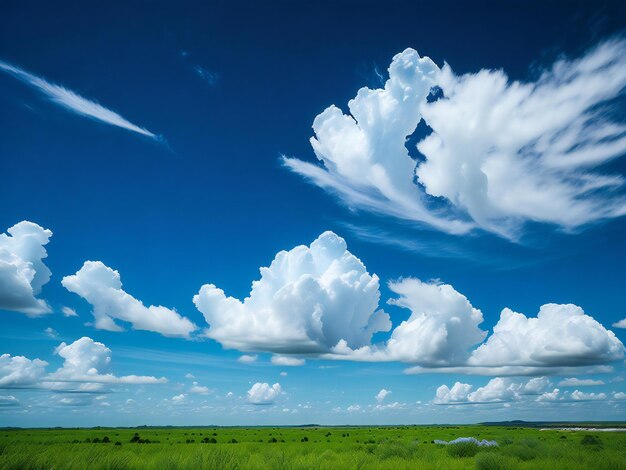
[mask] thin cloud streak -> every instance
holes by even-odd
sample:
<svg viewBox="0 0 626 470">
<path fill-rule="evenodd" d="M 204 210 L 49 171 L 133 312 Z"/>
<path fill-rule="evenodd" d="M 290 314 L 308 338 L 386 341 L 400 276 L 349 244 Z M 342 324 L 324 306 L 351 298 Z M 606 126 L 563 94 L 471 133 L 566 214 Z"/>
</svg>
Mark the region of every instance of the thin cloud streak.
<svg viewBox="0 0 626 470">
<path fill-rule="evenodd" d="M 0 70 L 16 78 L 22 82 L 40 91 L 54 102 L 68 110 L 77 114 L 117 127 L 146 136 L 157 141 L 163 141 L 162 137 L 157 135 L 142 127 L 136 125 L 132 123 L 113 111 L 104 107 L 96 102 L 89 100 L 62 86 L 51 83 L 16 66 L 0 60 Z"/>
</svg>

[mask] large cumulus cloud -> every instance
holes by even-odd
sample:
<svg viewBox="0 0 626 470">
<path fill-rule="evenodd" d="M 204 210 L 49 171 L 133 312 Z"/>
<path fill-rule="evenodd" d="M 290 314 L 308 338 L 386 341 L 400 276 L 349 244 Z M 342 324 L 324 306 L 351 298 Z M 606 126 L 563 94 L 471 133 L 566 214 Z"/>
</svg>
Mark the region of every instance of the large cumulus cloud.
<svg viewBox="0 0 626 470">
<path fill-rule="evenodd" d="M 504 71 L 491 69 L 457 76 L 447 64 L 442 69 L 410 48 L 394 57 L 389 69 L 389 78 L 383 89 L 362 88 L 348 105 L 351 115 L 345 115 L 335 106 L 329 107 L 314 120 L 312 146 L 322 166 L 291 158 L 284 158 L 285 165 L 319 186 L 336 194 L 347 205 L 425 224 L 450 233 L 464 233 L 476 226 L 509 238 L 518 237 L 525 221 L 548 223 L 569 230 L 600 220 L 624 215 L 626 211 L 622 176 L 598 167 L 626 154 L 626 125 L 621 114 L 614 112 L 626 87 L 626 40 L 612 40 L 601 44 L 576 60 L 560 59 L 533 81 L 511 81 Z M 422 118 L 433 132 L 416 145 L 423 158 L 419 163 L 410 157 L 405 144 Z M 436 86 L 444 93 L 440 99 L 427 100 L 429 92 Z"/>
<path fill-rule="evenodd" d="M 481 311 L 473 307 L 466 297 L 457 291 L 450 285 L 437 282 L 424 282 L 414 278 L 408 278 L 395 282 L 389 282 L 389 289 L 399 295 L 388 303 L 408 309 L 411 313 L 409 317 L 394 328 L 388 341 L 381 345 L 366 346 L 356 350 L 341 342 L 333 351 L 336 355 L 331 357 L 357 360 L 398 361 L 420 364 L 431 367 L 465 364 L 470 356 L 472 348 L 483 340 L 487 334 L 478 327 L 483 320 Z"/>
<path fill-rule="evenodd" d="M 270 266 L 260 268 L 261 278 L 253 283 L 250 295 L 242 301 L 225 295 L 224 291 L 211 284 L 204 285 L 193 300 L 209 325 L 206 334 L 226 347 L 247 351 L 263 351 L 287 354 L 322 353 L 330 351 L 341 340 L 351 347 L 357 348 L 369 344 L 373 334 L 380 331 L 388 331 L 391 325 L 388 315 L 378 308 L 380 295 L 378 276 L 369 274 L 361 261 L 348 251 L 344 240 L 332 232 L 324 232 L 309 246 L 300 246 L 278 253 Z"/>
<path fill-rule="evenodd" d="M 469 404 L 478 404 L 517 401 L 529 398 L 536 400 L 550 385 L 549 379 L 542 377 L 537 377 L 524 381 L 517 381 L 511 378 L 494 377 L 487 384 L 472 391 L 473 387 L 471 384 L 456 382 L 451 388 L 444 384 L 438 387 L 433 403 L 440 405 Z"/>
<path fill-rule="evenodd" d="M 119 273 L 98 261 L 86 261 L 81 269 L 74 275 L 67 276 L 62 279 L 62 285 L 68 290 L 81 296 L 92 305 L 96 328 L 112 331 L 123 331 L 121 327 L 114 321 L 117 319 L 131 323 L 134 329 L 151 331 L 174 337 L 189 337 L 190 333 L 196 330 L 196 326 L 188 319 L 183 317 L 174 310 L 161 306 L 146 306 L 139 300 L 124 291 Z"/>
<path fill-rule="evenodd" d="M 51 272 L 42 260 L 48 256 L 45 247 L 53 233 L 32 222 L 22 221 L 8 229 L 6 234 L 0 234 L 0 310 L 8 310 L 20 312 L 31 316 L 35 316 L 52 312 L 49 306 L 44 300 L 35 297 L 40 293 L 42 286 L 50 280 Z"/>
<path fill-rule="evenodd" d="M 493 329 L 493 333 L 486 342 L 476 349 L 468 363 L 473 365 L 486 366 L 549 366 L 554 367 L 581 366 L 607 363 L 624 358 L 624 346 L 612 331 L 606 329 L 592 317 L 585 314 L 582 308 L 572 304 L 546 304 L 541 307 L 536 318 L 527 317 L 523 314 L 514 312 L 507 308 L 502 311 L 500 319 Z"/>
</svg>

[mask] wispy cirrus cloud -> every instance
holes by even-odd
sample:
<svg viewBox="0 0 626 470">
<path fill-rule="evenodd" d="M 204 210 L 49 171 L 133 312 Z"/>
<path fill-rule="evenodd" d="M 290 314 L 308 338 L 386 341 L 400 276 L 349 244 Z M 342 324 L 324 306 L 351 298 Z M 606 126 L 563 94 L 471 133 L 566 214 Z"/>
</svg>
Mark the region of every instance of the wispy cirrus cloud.
<svg viewBox="0 0 626 470">
<path fill-rule="evenodd" d="M 155 140 L 162 141 L 162 137 L 155 134 L 145 128 L 136 125 L 126 119 L 119 114 L 62 86 L 49 82 L 42 78 L 26 71 L 19 67 L 4 61 L 0 60 L 0 70 L 16 78 L 22 82 L 36 89 L 45 95 L 55 103 L 72 112 L 85 117 L 99 121 L 106 124 L 125 129 L 131 132 L 137 133 Z"/>
</svg>

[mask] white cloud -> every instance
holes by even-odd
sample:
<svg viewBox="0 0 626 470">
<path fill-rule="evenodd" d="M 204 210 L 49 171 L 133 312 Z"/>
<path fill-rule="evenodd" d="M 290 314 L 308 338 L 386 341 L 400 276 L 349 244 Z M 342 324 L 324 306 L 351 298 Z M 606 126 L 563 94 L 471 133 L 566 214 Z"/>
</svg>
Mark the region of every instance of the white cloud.
<svg viewBox="0 0 626 470">
<path fill-rule="evenodd" d="M 335 106 L 329 107 L 314 120 L 315 137 L 310 142 L 322 167 L 289 157 L 283 159 L 285 165 L 325 189 L 338 195 L 348 206 L 424 223 L 450 233 L 464 233 L 476 226 L 510 238 L 518 237 L 521 226 L 528 221 L 550 223 L 567 230 L 600 220 L 624 215 L 626 211 L 622 176 L 594 169 L 626 153 L 626 125 L 610 114 L 626 85 L 626 40 L 614 40 L 603 43 L 577 60 L 560 60 L 533 82 L 511 82 L 504 71 L 486 70 L 457 77 L 447 65 L 440 69 L 427 57 L 420 58 L 416 51 L 408 49 L 394 57 L 384 89 L 362 88 L 348 105 L 351 115 L 345 115 Z M 434 131 L 416 146 L 424 158 L 419 164 L 409 156 L 405 143 L 422 118 Z M 443 90 L 444 98 L 427 101 L 427 96 L 434 85 Z"/>
<path fill-rule="evenodd" d="M 8 310 L 20 312 L 30 316 L 36 316 L 52 312 L 49 306 L 45 301 L 36 297 L 41 291 L 42 286 L 49 281 L 51 273 L 47 266 L 43 263 L 43 259 L 47 257 L 46 247 L 53 232 L 29 221 L 22 221 L 7 230 L 8 234 L 0 233 L 0 310 Z"/>
<path fill-rule="evenodd" d="M 287 356 L 273 355 L 271 358 L 271 363 L 275 365 L 286 366 L 301 366 L 305 364 L 305 360 L 303 359 L 292 357 Z"/>
<path fill-rule="evenodd" d="M 61 308 L 63 315 L 66 317 L 77 317 L 78 315 L 74 309 L 66 306 L 65 306 Z"/>
<path fill-rule="evenodd" d="M 613 394 L 613 398 L 618 400 L 622 400 L 626 399 L 626 393 L 622 392 L 617 392 Z"/>
<path fill-rule="evenodd" d="M 283 371 L 278 374 L 282 377 L 284 377 L 288 376 L 288 373 L 284 371 Z"/>
<path fill-rule="evenodd" d="M 190 379 L 195 379 L 195 376 L 192 374 L 191 373 L 187 373 L 186 375 L 185 373 L 185 378 Z"/>
<path fill-rule="evenodd" d="M 212 285 L 205 285 L 193 300 L 210 325 L 206 335 L 217 340 L 226 347 L 275 353 L 271 362 L 280 365 L 301 365 L 305 356 L 337 360 L 376 362 L 398 361 L 414 364 L 404 372 L 412 374 L 433 372 L 507 376 L 516 375 L 557 375 L 610 372 L 610 363 L 624 358 L 624 346 L 616 336 L 577 306 L 570 304 L 547 304 L 542 306 L 537 317 L 532 318 L 505 308 L 491 335 L 481 329 L 483 314 L 450 285 L 438 281 L 424 282 L 412 277 L 389 283 L 389 289 L 398 295 L 387 303 L 410 310 L 410 316 L 395 327 L 387 340 L 376 344 L 370 342 L 375 331 L 388 331 L 391 325 L 387 314 L 377 308 L 380 296 L 377 277 L 368 273 L 364 265 L 347 250 L 344 240 L 327 231 L 308 247 L 302 246 L 278 254 L 269 268 L 261 268 L 261 280 L 254 282 L 250 296 L 243 301 L 225 296 L 223 291 Z"/>
<path fill-rule="evenodd" d="M 276 383 L 271 386 L 267 383 L 255 383 L 247 393 L 247 399 L 249 403 L 261 405 L 274 403 L 283 392 L 279 383 Z"/>
<path fill-rule="evenodd" d="M 544 402 L 549 402 L 556 401 L 559 399 L 560 395 L 560 391 L 558 388 L 554 388 L 552 392 L 544 392 L 542 395 L 537 398 L 537 401 Z"/>
<path fill-rule="evenodd" d="M 574 377 L 570 378 L 567 378 L 559 382 L 558 385 L 564 387 L 595 386 L 600 385 L 604 385 L 604 381 L 600 380 L 586 379 L 581 379 Z"/>
<path fill-rule="evenodd" d="M 416 162 L 411 158 L 405 145 L 407 136 L 413 133 L 421 119 L 420 108 L 425 102 L 432 87 L 436 85 L 439 69 L 428 57 L 421 58 L 413 49 L 408 49 L 394 57 L 389 69 L 389 79 L 383 89 L 371 90 L 363 87 L 348 105 L 351 115 L 345 115 L 336 106 L 331 106 L 315 118 L 313 128 L 316 136 L 310 140 L 317 157 L 323 164 L 323 168 L 294 158 L 283 158 L 284 164 L 290 169 L 306 177 L 319 186 L 339 195 L 348 206 L 361 208 L 405 219 L 423 222 L 451 233 L 463 233 L 471 228 L 472 224 L 453 218 L 445 213 L 438 213 L 428 208 L 425 194 L 414 182 Z"/>
<path fill-rule="evenodd" d="M 309 246 L 299 246 L 291 250 L 278 253 L 269 267 L 261 268 L 261 279 L 252 283 L 252 292 L 243 302 L 233 297 L 226 297 L 222 290 L 211 284 L 204 285 L 193 299 L 196 306 L 203 314 L 209 326 L 206 335 L 216 340 L 226 347 L 247 351 L 257 350 L 283 354 L 323 353 L 329 351 L 342 339 L 351 347 L 360 347 L 369 343 L 373 334 L 379 331 L 388 331 L 391 325 L 388 314 L 377 308 L 380 296 L 378 276 L 368 274 L 362 262 L 348 251 L 344 240 L 331 232 L 324 232 Z"/>
<path fill-rule="evenodd" d="M 347 412 L 351 412 L 349 413 L 355 412 L 359 412 L 362 410 L 361 406 L 357 404 L 354 404 L 347 407 Z"/>
<path fill-rule="evenodd" d="M 616 328 L 626 328 L 626 318 L 625 318 L 613 324 L 612 326 Z"/>
<path fill-rule="evenodd" d="M 44 331 L 48 337 L 49 337 L 54 339 L 58 337 L 58 332 L 52 328 L 51 327 L 47 327 Z"/>
<path fill-rule="evenodd" d="M 45 368 L 48 364 L 47 362 L 39 359 L 31 360 L 23 356 L 12 356 L 8 354 L 2 354 L 0 357 L 0 388 L 16 388 L 27 387 L 36 385 L 45 372 Z"/>
<path fill-rule="evenodd" d="M 61 284 L 70 291 L 79 295 L 92 304 L 96 328 L 112 331 L 122 331 L 122 328 L 113 320 L 117 319 L 131 323 L 134 329 L 152 331 L 166 336 L 187 338 L 197 328 L 192 322 L 175 311 L 161 306 L 152 306 L 146 307 L 141 301 L 136 299 L 124 291 L 119 273 L 98 261 L 86 261 L 81 269 L 74 275 L 64 277 Z"/>
<path fill-rule="evenodd" d="M 192 386 L 189 391 L 189 393 L 196 394 L 203 394 L 203 395 L 207 394 L 211 391 L 208 387 L 199 385 L 197 382 L 193 382 Z"/>
<path fill-rule="evenodd" d="M 257 361 L 258 357 L 258 355 L 253 355 L 245 354 L 241 356 L 236 360 L 239 362 L 248 364 L 249 363 L 253 363 Z"/>
<path fill-rule="evenodd" d="M 472 385 L 459 382 L 456 382 L 451 389 L 445 384 L 438 387 L 433 403 L 438 404 L 448 404 L 461 403 L 467 401 L 468 395 L 472 389 Z"/>
<path fill-rule="evenodd" d="M 0 69 L 41 92 L 54 102 L 66 109 L 79 115 L 149 137 L 156 140 L 160 140 L 160 138 L 151 132 L 130 122 L 118 114 L 110 110 L 95 102 L 82 97 L 74 92 L 63 87 L 49 82 L 18 67 L 0 60 Z"/>
<path fill-rule="evenodd" d="M 171 399 L 172 403 L 174 404 L 178 404 L 182 403 L 185 399 L 186 398 L 186 394 L 178 394 L 180 395 L 173 396 Z"/>
<path fill-rule="evenodd" d="M 83 337 L 68 345 L 63 342 L 56 348 L 55 353 L 64 359 L 63 366 L 45 378 L 46 382 L 78 382 L 112 384 L 147 384 L 166 383 L 167 379 L 148 376 L 131 375 L 118 377 L 109 372 L 111 360 L 111 350 L 103 344 L 88 337 Z"/>
<path fill-rule="evenodd" d="M 40 388 L 61 391 L 97 392 L 102 390 L 104 384 L 120 384 L 137 385 L 166 383 L 168 379 L 149 376 L 130 375 L 119 377 L 109 372 L 111 357 L 111 351 L 106 346 L 87 337 L 83 337 L 69 345 L 62 343 L 54 350 L 64 361 L 62 366 L 53 373 L 47 374 L 45 369 L 48 363 L 39 359 L 32 360 L 22 356 L 13 356 L 6 354 L 0 355 L 0 388 Z"/>
<path fill-rule="evenodd" d="M 485 386 L 479 388 L 472 392 L 473 385 L 456 382 L 452 388 L 442 384 L 437 390 L 433 403 L 442 405 L 467 404 L 477 404 L 506 402 L 522 400 L 527 396 L 536 396 L 541 394 L 549 386 L 549 382 L 546 378 L 542 377 L 533 378 L 524 382 L 517 382 L 510 378 L 495 377 L 488 382 Z"/>
<path fill-rule="evenodd" d="M 481 226 L 492 231 L 514 233 L 515 225 L 527 220 L 551 223 L 570 230 L 593 221 L 624 215 L 626 207 L 621 196 L 613 198 L 611 193 L 624 182 L 619 175 L 604 175 L 590 170 L 596 166 L 623 155 L 626 151 L 625 125 L 611 121 L 606 103 L 620 95 L 626 83 L 626 41 L 609 41 L 592 50 L 579 60 L 559 60 L 532 83 L 511 82 L 503 71 L 483 70 L 478 73 L 455 76 L 449 67 L 444 67 L 438 81 L 446 98 L 424 105 L 422 113 L 433 133 L 417 146 L 427 160 L 418 166 L 417 175 L 429 195 L 444 197 L 465 210 Z"/>
<path fill-rule="evenodd" d="M 481 311 L 473 307 L 466 297 L 455 290 L 451 285 L 434 282 L 426 283 L 414 278 L 407 278 L 399 281 L 389 283 L 390 290 L 398 294 L 398 298 L 389 300 L 388 303 L 409 309 L 411 313 L 410 317 L 393 329 L 390 339 L 384 345 L 367 346 L 353 351 L 342 342 L 333 350 L 335 354 L 332 358 L 371 361 L 398 361 L 409 362 L 430 367 L 446 366 L 465 363 L 470 355 L 472 347 L 481 342 L 487 334 L 477 326 L 484 320 Z"/>
<path fill-rule="evenodd" d="M 473 352 L 468 364 L 475 366 L 505 366 L 510 367 L 521 366 L 552 367 L 585 366 L 608 363 L 624 357 L 624 346 L 611 331 L 607 330 L 593 318 L 585 314 L 581 307 L 570 304 L 547 304 L 542 306 L 536 318 L 530 318 L 506 308 L 502 311 L 500 319 L 493 329 L 493 334 Z"/>
<path fill-rule="evenodd" d="M 605 393 L 586 393 L 576 390 L 570 394 L 570 399 L 576 401 L 590 401 L 605 400 L 607 397 Z"/>
<path fill-rule="evenodd" d="M 381 389 L 377 394 L 375 398 L 380 403 L 382 403 L 388 395 L 389 396 L 392 392 L 390 391 L 385 389 Z"/>
<path fill-rule="evenodd" d="M 394 329 L 386 347 L 387 352 L 393 359 L 424 364 L 442 365 L 463 363 L 469 356 L 472 347 L 481 342 L 487 334 L 477 326 L 484 320 L 481 311 L 473 307 L 465 296 L 456 291 L 450 284 L 426 283 L 416 279 L 408 278 L 389 284 L 389 289 L 400 296 L 396 299 L 391 299 L 388 303 L 410 309 L 411 316 Z"/>
</svg>

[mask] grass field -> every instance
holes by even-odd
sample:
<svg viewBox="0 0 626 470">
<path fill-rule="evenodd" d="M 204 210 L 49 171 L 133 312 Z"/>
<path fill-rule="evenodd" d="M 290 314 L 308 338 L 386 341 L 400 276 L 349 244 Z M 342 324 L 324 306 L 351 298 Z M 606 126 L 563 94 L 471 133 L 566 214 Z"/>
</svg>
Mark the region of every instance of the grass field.
<svg viewBox="0 0 626 470">
<path fill-rule="evenodd" d="M 308 427 L 302 428 L 280 427 L 250 428 L 131 428 L 59 429 L 4 429 L 0 435 L 0 469 L 164 469 L 187 468 L 230 469 L 447 469 L 473 468 L 482 469 L 626 469 L 626 433 L 618 432 L 540 430 L 533 428 L 489 426 L 400 426 L 396 427 Z M 449 441 L 460 437 L 470 437 L 497 441 L 498 447 L 479 447 L 473 444 L 441 445 L 432 442 L 436 440 Z"/>
</svg>

